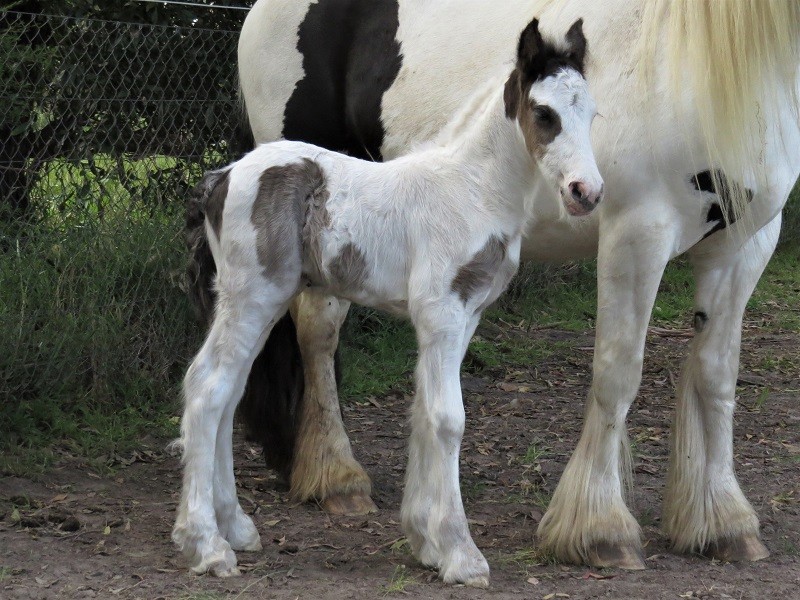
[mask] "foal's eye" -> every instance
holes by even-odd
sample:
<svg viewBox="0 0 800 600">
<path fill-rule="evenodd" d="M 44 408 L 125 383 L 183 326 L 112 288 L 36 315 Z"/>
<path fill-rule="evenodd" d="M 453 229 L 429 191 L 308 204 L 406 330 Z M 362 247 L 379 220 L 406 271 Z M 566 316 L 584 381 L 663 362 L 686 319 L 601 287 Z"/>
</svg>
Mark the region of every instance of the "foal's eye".
<svg viewBox="0 0 800 600">
<path fill-rule="evenodd" d="M 556 116 L 550 107 L 542 105 L 538 105 L 533 108 L 533 115 L 539 125 L 548 126 L 554 124 L 556 120 Z"/>
</svg>

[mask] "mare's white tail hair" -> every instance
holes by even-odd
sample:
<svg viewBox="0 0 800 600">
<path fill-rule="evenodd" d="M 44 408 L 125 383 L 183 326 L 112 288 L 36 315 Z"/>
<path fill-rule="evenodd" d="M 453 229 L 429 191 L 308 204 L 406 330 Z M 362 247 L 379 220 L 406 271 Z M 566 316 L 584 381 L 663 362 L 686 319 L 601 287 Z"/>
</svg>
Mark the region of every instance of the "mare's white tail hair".
<svg viewBox="0 0 800 600">
<path fill-rule="evenodd" d="M 800 65 L 800 3 L 796 0 L 648 0 L 645 4 L 641 33 L 639 63 L 644 85 L 653 91 L 655 59 L 662 44 L 671 94 L 678 103 L 688 91 L 698 115 L 701 133 L 706 146 L 708 164 L 724 173 L 733 181 L 763 181 L 763 150 L 767 136 L 775 134 L 765 128 L 765 115 L 774 114 L 787 105 L 791 108 L 796 125 L 800 126 L 797 85 Z M 732 188 L 734 205 L 729 216 L 739 218 L 748 199 L 745 187 Z"/>
</svg>

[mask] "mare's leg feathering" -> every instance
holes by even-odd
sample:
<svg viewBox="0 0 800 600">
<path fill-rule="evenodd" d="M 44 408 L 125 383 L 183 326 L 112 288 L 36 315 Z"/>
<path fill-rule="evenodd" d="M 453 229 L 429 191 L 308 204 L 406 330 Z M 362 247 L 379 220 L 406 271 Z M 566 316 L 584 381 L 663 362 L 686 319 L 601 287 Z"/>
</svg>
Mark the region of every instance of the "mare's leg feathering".
<svg viewBox="0 0 800 600">
<path fill-rule="evenodd" d="M 561 478 L 538 530 L 541 543 L 561 560 L 601 567 L 611 566 L 632 569 L 644 569 L 639 525 L 627 507 L 623 495 L 624 485 L 630 476 L 630 461 L 625 419 L 629 408 L 636 396 L 641 379 L 646 331 L 661 276 L 669 258 L 675 224 L 666 217 L 660 222 L 655 222 L 646 205 L 625 214 L 604 215 L 598 261 L 598 295 L 597 342 L 594 353 L 593 380 L 585 408 L 583 430 L 578 444 Z M 645 230 L 652 233 L 646 236 L 641 233 Z"/>
<path fill-rule="evenodd" d="M 303 359 L 305 386 L 304 397 L 298 417 L 298 428 L 290 479 L 290 494 L 295 501 L 318 500 L 325 511 L 335 514 L 356 515 L 366 514 L 378 510 L 370 498 L 371 488 L 370 478 L 353 456 L 350 442 L 343 424 L 338 399 L 334 357 L 339 340 L 339 332 L 349 309 L 350 303 L 315 289 L 308 289 L 297 296 L 292 306 L 292 315 L 296 324 L 298 341 Z"/>
<path fill-rule="evenodd" d="M 755 512 L 741 491 L 734 472 L 733 445 L 733 418 L 739 362 L 742 319 L 745 307 L 777 243 L 781 219 L 780 214 L 739 250 L 726 257 L 713 252 L 693 257 L 697 285 L 695 304 L 695 335 L 680 378 L 664 509 L 664 528 L 677 552 L 703 552 L 721 560 L 757 560 L 767 557 L 769 553 L 759 539 L 759 523 Z"/>
</svg>

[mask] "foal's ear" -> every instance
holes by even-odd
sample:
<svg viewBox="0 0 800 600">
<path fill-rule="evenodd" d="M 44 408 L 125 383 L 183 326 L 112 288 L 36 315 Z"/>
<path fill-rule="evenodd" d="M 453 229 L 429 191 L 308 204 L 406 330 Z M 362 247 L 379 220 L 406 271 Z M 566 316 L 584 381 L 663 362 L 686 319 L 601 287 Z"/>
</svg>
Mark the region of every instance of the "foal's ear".
<svg viewBox="0 0 800 600">
<path fill-rule="evenodd" d="M 535 17 L 526 27 L 521 34 L 518 46 L 517 56 L 519 69 L 524 73 L 530 71 L 536 63 L 538 57 L 542 52 L 544 44 L 542 37 L 539 31 L 539 21 Z"/>
<path fill-rule="evenodd" d="M 574 61 L 582 74 L 584 67 L 584 61 L 586 53 L 587 42 L 582 29 L 583 19 L 579 17 L 570 28 L 566 35 L 566 39 L 569 50 L 567 55 L 570 60 Z"/>
</svg>

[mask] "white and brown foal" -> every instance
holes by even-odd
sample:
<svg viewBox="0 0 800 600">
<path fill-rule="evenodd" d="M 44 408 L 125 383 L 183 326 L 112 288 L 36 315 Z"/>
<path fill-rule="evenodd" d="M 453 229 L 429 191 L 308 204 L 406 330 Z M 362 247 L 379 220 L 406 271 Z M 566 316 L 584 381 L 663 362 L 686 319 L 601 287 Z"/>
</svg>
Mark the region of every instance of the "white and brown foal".
<svg viewBox="0 0 800 600">
<path fill-rule="evenodd" d="M 192 200 L 203 205 L 209 242 L 217 268 L 215 314 L 208 338 L 186 374 L 182 438 L 186 476 L 173 536 L 195 571 L 227 575 L 237 574 L 235 550 L 260 550 L 259 532 L 237 502 L 231 443 L 233 417 L 252 363 L 274 325 L 301 291 L 316 291 L 408 316 L 416 329 L 419 350 L 402 523 L 416 557 L 426 565 L 437 567 L 445 582 L 488 586 L 489 565 L 471 539 L 459 489 L 459 448 L 466 421 L 460 385 L 460 364 L 483 310 L 502 293 L 517 268 L 527 211 L 526 200 L 538 184 L 561 196 L 565 211 L 575 216 L 589 213 L 601 199 L 603 186 L 590 143 L 590 127 L 596 110 L 582 74 L 586 45 L 580 19 L 557 46 L 543 40 L 534 19 L 520 35 L 516 64 L 477 93 L 436 142 L 386 164 L 367 162 L 306 144 L 286 141 L 262 145 L 233 165 L 205 175 Z"/>
</svg>

